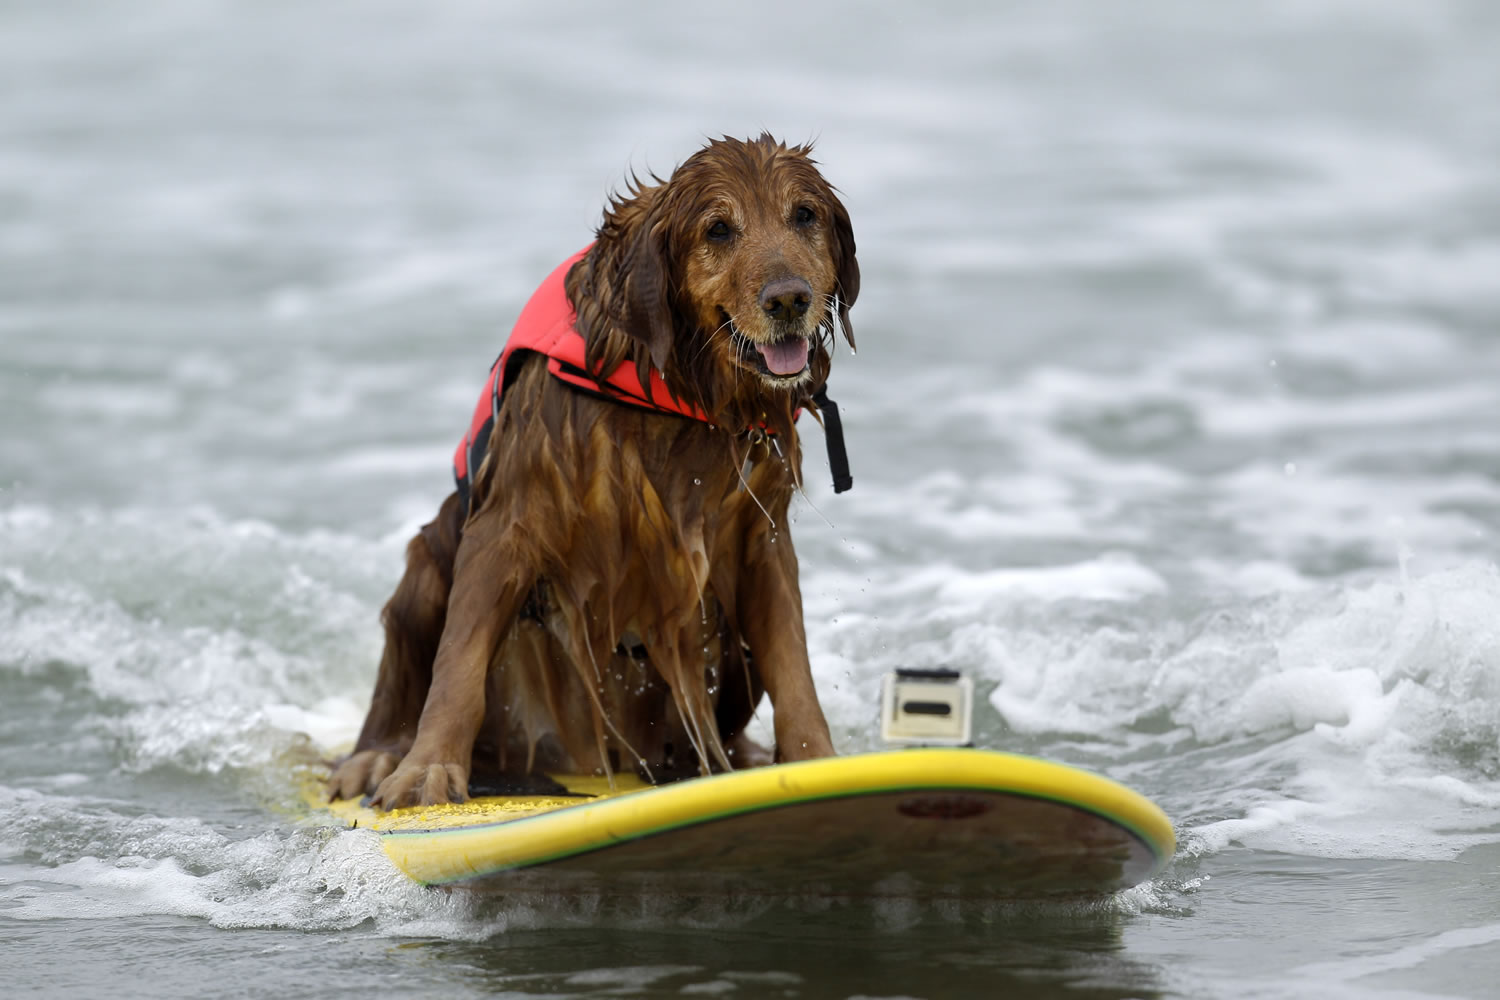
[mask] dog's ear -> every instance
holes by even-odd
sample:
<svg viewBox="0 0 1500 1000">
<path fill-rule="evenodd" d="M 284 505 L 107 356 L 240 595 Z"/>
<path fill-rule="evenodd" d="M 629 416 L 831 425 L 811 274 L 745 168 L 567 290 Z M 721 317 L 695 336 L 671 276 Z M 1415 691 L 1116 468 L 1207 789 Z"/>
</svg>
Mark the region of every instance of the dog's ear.
<svg viewBox="0 0 1500 1000">
<path fill-rule="evenodd" d="M 836 292 L 838 300 L 838 318 L 851 349 L 855 348 L 855 340 L 849 316 L 849 310 L 856 300 L 860 289 L 860 271 L 856 256 L 856 247 L 848 212 L 837 197 L 831 198 L 833 239 L 832 250 L 836 268 Z"/>
<path fill-rule="evenodd" d="M 621 326 L 622 332 L 644 343 L 656 368 L 665 372 L 670 361 L 675 332 L 670 287 L 669 226 L 658 210 L 658 205 L 637 223 L 637 230 L 626 252 L 622 269 L 624 306 Z"/>
</svg>

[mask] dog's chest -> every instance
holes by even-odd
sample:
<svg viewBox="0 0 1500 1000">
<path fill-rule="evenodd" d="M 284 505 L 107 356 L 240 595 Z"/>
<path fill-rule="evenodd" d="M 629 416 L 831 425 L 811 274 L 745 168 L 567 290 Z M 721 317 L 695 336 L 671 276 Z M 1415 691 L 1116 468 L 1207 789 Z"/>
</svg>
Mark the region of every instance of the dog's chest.
<svg viewBox="0 0 1500 1000">
<path fill-rule="evenodd" d="M 572 509 L 577 520 L 545 572 L 539 593 L 553 593 L 537 610 L 561 598 L 585 607 L 587 616 L 606 615 L 622 632 L 689 628 L 698 623 L 714 600 L 714 584 L 729 592 L 743 567 L 765 545 L 790 544 L 785 521 L 793 482 L 789 464 L 765 438 L 727 442 L 721 432 L 714 441 L 683 440 L 681 435 L 668 442 L 642 442 L 624 434 L 616 443 L 608 471 L 588 476 L 573 492 L 583 501 Z"/>
</svg>

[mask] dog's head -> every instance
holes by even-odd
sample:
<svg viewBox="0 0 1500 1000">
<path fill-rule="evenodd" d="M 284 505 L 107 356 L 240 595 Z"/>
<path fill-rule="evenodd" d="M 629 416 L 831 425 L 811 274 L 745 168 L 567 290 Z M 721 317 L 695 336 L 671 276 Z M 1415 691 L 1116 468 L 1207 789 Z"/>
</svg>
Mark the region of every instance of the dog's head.
<svg viewBox="0 0 1500 1000">
<path fill-rule="evenodd" d="M 728 386 L 758 386 L 758 392 L 789 392 L 825 379 L 836 329 L 854 346 L 849 310 L 858 296 L 860 280 L 850 216 L 809 156 L 810 147 L 785 145 L 764 134 L 756 140 L 717 139 L 687 159 L 666 181 L 653 186 L 633 185 L 628 197 L 616 199 L 607 212 L 594 253 L 598 257 L 582 290 L 614 301 L 602 306 L 615 328 L 646 347 L 652 362 L 670 377 L 675 373 L 700 386 L 709 374 Z M 581 325 L 589 318 L 580 305 Z"/>
</svg>

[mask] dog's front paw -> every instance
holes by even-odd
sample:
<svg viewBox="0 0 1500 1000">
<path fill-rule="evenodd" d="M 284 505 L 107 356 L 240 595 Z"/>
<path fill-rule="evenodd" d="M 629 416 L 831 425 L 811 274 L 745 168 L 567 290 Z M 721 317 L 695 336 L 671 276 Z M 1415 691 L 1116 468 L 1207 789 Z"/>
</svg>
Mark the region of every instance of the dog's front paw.
<svg viewBox="0 0 1500 1000">
<path fill-rule="evenodd" d="M 455 763 L 424 763 L 413 761 L 409 758 L 379 783 L 370 803 L 373 808 L 385 810 L 419 805 L 423 806 L 464 802 L 467 797 L 468 774 L 465 768 Z"/>
<path fill-rule="evenodd" d="M 383 750 L 368 750 L 355 753 L 338 764 L 325 783 L 330 801 L 340 799 L 356 799 L 374 791 L 381 782 L 396 769 L 401 760 L 401 755 Z"/>
</svg>

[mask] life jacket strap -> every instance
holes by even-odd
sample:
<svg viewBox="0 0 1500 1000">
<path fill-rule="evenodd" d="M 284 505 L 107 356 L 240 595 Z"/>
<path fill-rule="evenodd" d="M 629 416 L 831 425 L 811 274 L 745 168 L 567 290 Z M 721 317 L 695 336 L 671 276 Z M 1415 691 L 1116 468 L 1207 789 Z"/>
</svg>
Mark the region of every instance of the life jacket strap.
<svg viewBox="0 0 1500 1000">
<path fill-rule="evenodd" d="M 826 382 L 813 393 L 813 400 L 819 408 L 825 433 L 825 441 L 834 490 L 836 494 L 852 489 L 852 479 L 838 404 L 827 396 Z"/>
</svg>

